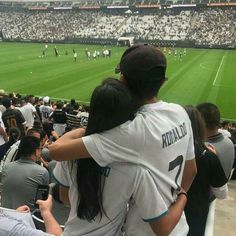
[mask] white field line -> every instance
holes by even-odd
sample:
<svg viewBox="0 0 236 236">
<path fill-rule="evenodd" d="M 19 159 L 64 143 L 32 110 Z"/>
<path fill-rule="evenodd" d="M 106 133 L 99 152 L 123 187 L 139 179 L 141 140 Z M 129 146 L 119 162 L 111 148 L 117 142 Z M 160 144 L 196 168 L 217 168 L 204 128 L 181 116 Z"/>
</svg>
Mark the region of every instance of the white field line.
<svg viewBox="0 0 236 236">
<path fill-rule="evenodd" d="M 213 86 L 215 86 L 216 81 L 218 77 L 218 75 L 220 71 L 222 65 L 225 57 L 225 55 L 224 55 L 221 60 L 221 62 L 216 74 L 216 75 L 213 82 Z"/>
<path fill-rule="evenodd" d="M 235 123 L 236 119 L 232 119 L 226 118 L 221 117 L 221 121 L 225 120 L 234 121 Z"/>
</svg>

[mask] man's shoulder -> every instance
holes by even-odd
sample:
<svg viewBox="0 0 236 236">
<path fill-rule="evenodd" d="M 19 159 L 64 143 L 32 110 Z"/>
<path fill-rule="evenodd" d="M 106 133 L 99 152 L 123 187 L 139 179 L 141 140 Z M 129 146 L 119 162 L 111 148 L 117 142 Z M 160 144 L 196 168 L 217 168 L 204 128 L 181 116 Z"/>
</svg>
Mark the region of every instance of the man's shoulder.
<svg viewBox="0 0 236 236">
<path fill-rule="evenodd" d="M 221 133 L 220 132 L 216 135 L 208 137 L 207 141 L 210 143 L 211 143 L 217 146 L 218 145 L 225 145 L 234 147 L 234 145 L 230 138 L 229 138 Z"/>
<path fill-rule="evenodd" d="M 33 161 L 32 170 L 33 171 L 37 171 L 42 173 L 46 173 L 47 172 L 48 173 L 47 169 L 44 167 L 34 162 Z"/>
<path fill-rule="evenodd" d="M 158 101 L 158 102 L 150 104 L 147 104 L 141 107 L 140 108 L 137 113 L 137 114 L 148 113 L 157 112 L 161 111 L 162 112 L 158 115 L 163 115 L 171 113 L 182 113 L 186 115 L 187 114 L 185 110 L 181 105 L 173 103 L 170 103 L 162 101 Z"/>
</svg>

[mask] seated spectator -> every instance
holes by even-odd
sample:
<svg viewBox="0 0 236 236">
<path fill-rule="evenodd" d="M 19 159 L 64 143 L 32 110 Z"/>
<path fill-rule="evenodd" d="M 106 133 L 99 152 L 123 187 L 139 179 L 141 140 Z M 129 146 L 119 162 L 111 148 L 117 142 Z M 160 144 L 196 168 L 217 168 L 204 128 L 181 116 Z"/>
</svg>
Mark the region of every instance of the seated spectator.
<svg viewBox="0 0 236 236">
<path fill-rule="evenodd" d="M 36 193 L 36 190 L 39 184 L 49 184 L 49 175 L 47 170 L 43 167 L 35 163 L 40 157 L 40 139 L 33 136 L 26 136 L 21 139 L 19 146 L 18 155 L 20 156 L 19 160 L 12 162 L 8 164 L 4 165 L 1 175 L 2 179 L 1 206 L 8 208 L 15 209 L 21 205 L 25 205 L 29 206 L 32 211 L 35 208 L 34 203 L 34 197 Z"/>
<path fill-rule="evenodd" d="M 53 216 L 51 212 L 52 208 L 52 198 L 50 194 L 46 201 L 39 200 L 36 202 L 39 206 L 40 212 L 45 224 L 46 232 L 41 231 L 36 229 L 30 213 L 30 208 L 26 205 L 21 206 L 14 210 L 0 207 L 1 214 L 0 221 L 0 235 L 3 236 L 11 235 L 18 236 L 31 236 L 29 235 L 36 236 L 59 236 L 63 233 L 59 225 Z"/>
<path fill-rule="evenodd" d="M 53 123 L 51 122 L 43 122 L 43 129 L 46 133 L 48 138 L 50 141 L 54 141 L 58 139 L 59 137 L 57 133 L 54 129 L 53 127 Z"/>
<path fill-rule="evenodd" d="M 204 143 L 206 138 L 205 133 L 206 133 L 204 121 L 199 111 L 195 108 L 191 106 L 186 106 L 185 108 L 190 118 L 192 126 L 193 132 L 195 151 L 196 162 L 197 166 L 198 172 L 188 192 L 188 200 L 184 210 L 189 227 L 188 236 L 204 236 L 206 222 L 208 214 L 211 201 L 212 191 L 214 196 L 220 199 L 224 199 L 227 195 L 227 179 L 218 157 L 215 153 L 211 151 L 213 147 L 209 147 Z"/>
<path fill-rule="evenodd" d="M 42 120 L 42 122 L 46 122 L 47 121 L 48 123 L 49 119 L 49 116 L 53 111 L 52 107 L 50 105 L 50 98 L 47 96 L 43 98 L 43 100 L 44 104 L 39 107 Z"/>
<path fill-rule="evenodd" d="M 59 101 L 56 104 L 56 109 L 51 113 L 49 117 L 53 122 L 53 128 L 60 137 L 65 131 L 65 130 L 67 123 L 67 119 L 66 112 L 62 110 L 63 106 L 63 102 Z"/>
</svg>

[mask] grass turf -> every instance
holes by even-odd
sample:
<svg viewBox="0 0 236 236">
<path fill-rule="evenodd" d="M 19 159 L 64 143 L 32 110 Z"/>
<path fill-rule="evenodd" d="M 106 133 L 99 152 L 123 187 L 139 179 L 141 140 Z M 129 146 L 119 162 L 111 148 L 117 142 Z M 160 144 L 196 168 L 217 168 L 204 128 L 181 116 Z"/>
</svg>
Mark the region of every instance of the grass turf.
<svg viewBox="0 0 236 236">
<path fill-rule="evenodd" d="M 67 44 L 57 44 L 57 46 L 60 56 L 56 57 L 54 51 L 54 44 L 48 44 L 47 58 L 42 58 L 42 52 L 44 48 L 44 44 L 19 43 L 0 43 L 0 88 L 10 92 L 15 92 L 23 94 L 33 94 L 37 96 L 49 96 L 55 99 L 69 99 L 74 98 L 79 101 L 88 102 L 91 94 L 95 86 L 99 84 L 101 80 L 107 77 L 118 77 L 114 73 L 114 69 L 120 58 L 125 48 L 107 47 L 112 49 L 111 58 L 100 58 L 96 61 L 92 59 L 92 54 L 95 49 L 102 52 L 103 47 L 99 46 Z M 223 118 L 236 120 L 236 106 L 234 93 L 236 88 L 236 69 L 235 65 L 236 57 L 236 51 L 205 49 L 187 49 L 187 55 L 183 56 L 183 60 L 175 59 L 173 55 L 167 55 L 168 64 L 167 75 L 169 79 L 160 91 L 160 98 L 166 101 L 178 103 L 183 105 L 188 104 L 196 105 L 202 102 L 213 102 L 219 106 Z M 86 46 L 91 51 L 91 61 L 86 60 L 85 51 Z M 72 50 L 75 49 L 78 54 L 77 62 L 74 62 Z M 64 55 L 67 50 L 69 55 Z"/>
</svg>

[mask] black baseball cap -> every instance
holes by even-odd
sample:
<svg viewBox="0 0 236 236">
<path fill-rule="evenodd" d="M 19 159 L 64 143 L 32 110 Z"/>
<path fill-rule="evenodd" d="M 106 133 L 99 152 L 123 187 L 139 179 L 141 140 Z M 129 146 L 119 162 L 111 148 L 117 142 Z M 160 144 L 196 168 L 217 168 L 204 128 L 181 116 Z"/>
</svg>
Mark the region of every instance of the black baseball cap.
<svg viewBox="0 0 236 236">
<path fill-rule="evenodd" d="M 158 68 L 164 68 L 160 71 L 163 71 L 162 75 L 159 74 L 157 79 L 165 79 L 165 73 L 167 64 L 165 56 L 160 50 L 155 47 L 151 45 L 143 44 L 139 44 L 131 47 L 126 50 L 122 56 L 120 62 L 115 69 L 115 73 L 119 73 L 123 74 L 125 78 L 135 77 L 137 79 L 142 77 L 142 79 L 149 76 L 150 72 Z"/>
</svg>

